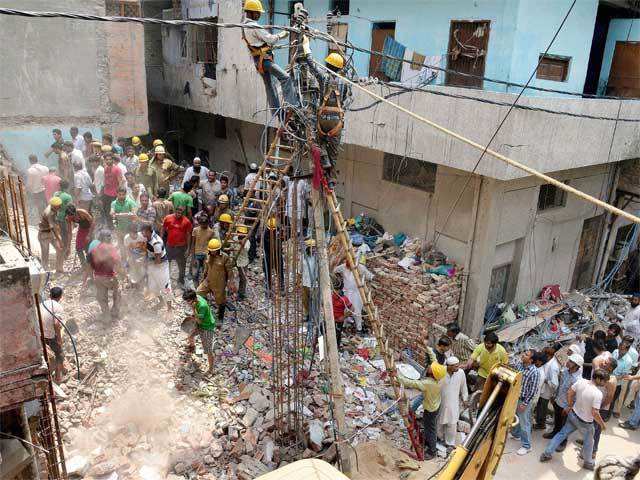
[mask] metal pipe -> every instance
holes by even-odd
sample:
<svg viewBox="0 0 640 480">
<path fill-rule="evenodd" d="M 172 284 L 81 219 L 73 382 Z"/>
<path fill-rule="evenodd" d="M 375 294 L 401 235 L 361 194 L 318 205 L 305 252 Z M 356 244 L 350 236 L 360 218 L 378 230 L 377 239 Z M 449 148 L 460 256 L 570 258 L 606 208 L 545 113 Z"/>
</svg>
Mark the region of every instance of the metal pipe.
<svg viewBox="0 0 640 480">
<path fill-rule="evenodd" d="M 19 208 L 17 202 L 16 194 L 11 174 L 7 178 L 9 186 L 11 199 L 13 208 L 12 212 L 12 216 L 14 224 L 16 235 L 15 241 L 22 246 L 23 244 L 22 233 L 20 228 L 19 213 Z"/>
<path fill-rule="evenodd" d="M 12 230 L 11 220 L 9 214 L 9 206 L 7 194 L 7 182 L 6 178 L 1 182 L 2 190 L 3 204 L 5 220 L 6 220 L 7 232 L 10 238 L 15 239 Z"/>
<path fill-rule="evenodd" d="M 18 182 L 19 194 L 22 211 L 23 220 L 25 231 L 25 235 L 28 251 L 30 255 L 32 253 L 30 241 L 28 223 L 28 219 L 26 205 L 25 200 L 24 185 L 21 179 L 19 177 Z"/>
<path fill-rule="evenodd" d="M 476 421 L 471 430 L 467 436 L 463 445 L 464 449 L 468 449 L 470 444 L 472 441 L 475 434 L 481 426 L 482 422 L 487 416 L 492 405 L 495 401 L 499 393 L 503 386 L 503 381 L 499 381 L 493 390 L 482 409 L 480 413 L 477 417 Z"/>
</svg>

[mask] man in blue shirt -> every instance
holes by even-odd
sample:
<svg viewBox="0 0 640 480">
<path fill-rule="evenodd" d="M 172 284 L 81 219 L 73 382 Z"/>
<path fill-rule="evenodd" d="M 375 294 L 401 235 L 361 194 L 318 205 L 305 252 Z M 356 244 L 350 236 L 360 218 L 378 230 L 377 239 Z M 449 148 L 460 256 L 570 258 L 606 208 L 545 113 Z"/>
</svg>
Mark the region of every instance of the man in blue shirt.
<svg viewBox="0 0 640 480">
<path fill-rule="evenodd" d="M 562 428 L 566 422 L 567 416 L 564 411 L 568 406 L 568 402 L 567 395 L 569 390 L 574 383 L 582 377 L 582 366 L 584 361 L 581 355 L 575 353 L 570 355 L 563 369 L 560 374 L 559 380 L 559 384 L 553 404 L 554 412 L 554 426 L 553 431 L 543 434 L 543 438 L 548 439 L 552 439 Z M 562 452 L 566 448 L 567 442 L 566 438 L 556 449 L 557 452 Z"/>
</svg>

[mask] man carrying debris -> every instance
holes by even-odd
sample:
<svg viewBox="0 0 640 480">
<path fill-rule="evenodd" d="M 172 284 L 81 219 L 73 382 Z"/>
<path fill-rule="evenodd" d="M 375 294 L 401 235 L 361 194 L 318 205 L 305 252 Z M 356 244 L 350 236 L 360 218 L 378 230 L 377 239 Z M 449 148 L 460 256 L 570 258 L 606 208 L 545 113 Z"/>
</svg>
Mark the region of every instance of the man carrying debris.
<svg viewBox="0 0 640 480">
<path fill-rule="evenodd" d="M 120 316 L 120 304 L 121 296 L 119 286 L 118 273 L 122 272 L 121 258 L 117 248 L 112 243 L 112 233 L 108 230 L 102 230 L 98 236 L 100 244 L 93 249 L 89 255 L 89 262 L 93 270 L 93 279 L 96 286 L 96 297 L 101 309 L 103 315 L 106 319 L 110 315 L 112 320 L 117 320 Z M 112 305 L 109 309 L 109 291 L 112 295 Z"/>
<path fill-rule="evenodd" d="M 351 94 L 348 84 L 338 77 L 318 68 L 311 56 L 308 36 L 304 36 L 302 42 L 303 52 L 311 72 L 319 83 L 319 103 L 316 113 L 316 118 L 317 141 L 322 150 L 322 166 L 330 178 L 334 177 L 333 171 L 338 157 L 341 135 L 344 124 L 344 103 Z M 338 53 L 334 52 L 325 57 L 326 68 L 339 75 L 344 75 L 344 58 Z"/>
<path fill-rule="evenodd" d="M 440 382 L 445 378 L 447 370 L 446 367 L 434 361 L 425 371 L 425 378 L 420 380 L 412 380 L 401 375 L 398 375 L 399 382 L 406 387 L 421 390 L 423 397 L 423 422 L 425 447 L 424 456 L 424 460 L 430 460 L 436 457 L 437 451 L 437 419 L 441 404 L 441 389 Z"/>
<path fill-rule="evenodd" d="M 63 273 L 64 256 L 63 251 L 64 247 L 60 231 L 60 226 L 56 221 L 57 215 L 62 205 L 62 199 L 55 196 L 49 201 L 49 205 L 43 211 L 38 227 L 38 239 L 40 246 L 42 264 L 45 269 L 49 269 L 49 257 L 50 245 L 53 245 L 56 251 L 56 273 Z"/>
<path fill-rule="evenodd" d="M 375 276 L 364 265 L 358 262 L 357 266 L 352 265 L 351 261 L 347 260 L 334 269 L 333 273 L 342 275 L 344 291 L 352 304 L 352 315 L 357 331 L 361 332 L 363 327 L 362 312 L 363 304 L 353 271 L 356 267 L 363 282 L 372 280 Z"/>
<path fill-rule="evenodd" d="M 197 293 L 205 297 L 212 292 L 217 306 L 217 318 L 222 325 L 226 306 L 226 294 L 227 284 L 232 292 L 234 291 L 233 282 L 233 276 L 234 262 L 229 256 L 221 251 L 222 243 L 219 239 L 214 238 L 209 241 L 207 248 L 208 252 L 208 256 L 205 267 L 204 279 L 197 288 Z"/>
<path fill-rule="evenodd" d="M 609 380 L 609 374 L 603 370 L 595 370 L 592 380 L 580 379 L 568 390 L 568 406 L 565 410 L 568 419 L 561 431 L 553 437 L 540 457 L 540 462 L 546 462 L 551 460 L 554 452 L 574 431 L 579 430 L 583 436 L 582 456 L 583 460 L 583 469 L 594 470 L 594 464 L 592 457 L 595 430 L 594 426 L 595 422 L 601 427 L 602 431 L 606 430 L 606 425 L 601 417 L 599 412 L 603 398 L 603 394 L 601 390 Z"/>
<path fill-rule="evenodd" d="M 195 328 L 188 338 L 188 346 L 189 350 L 195 350 L 195 344 L 194 340 L 196 335 L 200 337 L 204 351 L 207 356 L 208 362 L 208 367 L 207 374 L 213 374 L 214 353 L 213 346 L 214 334 L 214 330 L 216 326 L 216 319 L 211 310 L 206 298 L 197 294 L 194 290 L 190 289 L 183 292 L 183 300 L 191 305 L 193 309 L 193 318 L 197 323 Z"/>
<path fill-rule="evenodd" d="M 268 30 L 257 23 L 264 11 L 261 0 L 245 0 L 244 7 L 245 17 L 243 24 L 253 28 L 242 28 L 242 37 L 246 44 L 257 69 L 261 76 L 265 86 L 268 103 L 273 115 L 281 106 L 273 77 L 280 81 L 284 102 L 291 105 L 297 105 L 292 78 L 274 62 L 272 47 L 280 40 L 287 37 L 288 31 L 282 31 L 277 34 L 270 34 Z"/>
<path fill-rule="evenodd" d="M 448 450 L 455 448 L 457 430 L 457 426 L 460 414 L 460 399 L 465 404 L 468 400 L 468 392 L 465 373 L 459 369 L 460 363 L 458 358 L 454 356 L 449 356 L 446 360 L 446 365 L 447 373 L 442 385 L 441 400 L 441 407 L 438 419 L 438 428 L 439 436 L 444 439 Z"/>
</svg>

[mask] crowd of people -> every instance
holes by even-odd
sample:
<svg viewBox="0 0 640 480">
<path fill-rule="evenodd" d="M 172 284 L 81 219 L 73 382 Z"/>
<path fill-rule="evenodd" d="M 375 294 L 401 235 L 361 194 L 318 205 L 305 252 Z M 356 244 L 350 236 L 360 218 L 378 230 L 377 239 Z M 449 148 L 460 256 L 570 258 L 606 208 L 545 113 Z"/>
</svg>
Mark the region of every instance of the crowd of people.
<svg viewBox="0 0 640 480">
<path fill-rule="evenodd" d="M 517 455 L 526 455 L 532 451 L 532 430 L 546 430 L 542 436 L 549 441 L 540 457 L 541 462 L 550 461 L 554 453 L 563 451 L 571 434 L 578 430 L 580 435 L 575 442 L 582 446 L 580 456 L 583 468 L 593 471 L 601 435 L 611 417 L 620 418 L 623 406 L 630 408 L 633 414 L 626 420 L 619 420 L 619 427 L 631 430 L 640 429 L 640 375 L 638 371 L 638 336 L 640 325 L 640 296 L 634 296 L 631 301 L 632 309 L 621 323 L 611 323 L 606 331 L 598 329 L 588 336 L 582 336 L 569 345 L 551 344 L 539 351 L 527 350 L 517 355 L 510 355 L 500 343 L 497 334 L 489 331 L 478 346 L 463 334 L 455 323 L 439 328 L 442 335 L 426 348 L 426 362 L 422 378 L 416 380 L 399 375 L 400 383 L 421 392 L 413 401 L 411 408 L 416 412 L 422 404 L 423 434 L 426 459 L 436 457 L 439 438 L 449 451 L 456 445 L 458 423 L 461 414 L 469 405 L 469 389 L 481 390 L 492 369 L 497 365 L 509 365 L 522 373 L 522 385 L 517 407 L 518 424 L 511 432 L 511 437 L 520 443 Z"/>
</svg>

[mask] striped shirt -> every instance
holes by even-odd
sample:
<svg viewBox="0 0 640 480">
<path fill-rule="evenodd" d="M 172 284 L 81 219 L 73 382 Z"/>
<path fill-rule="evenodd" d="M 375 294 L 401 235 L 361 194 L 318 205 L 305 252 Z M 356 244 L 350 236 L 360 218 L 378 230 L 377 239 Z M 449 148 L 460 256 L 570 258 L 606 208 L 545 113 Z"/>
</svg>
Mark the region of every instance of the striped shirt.
<svg viewBox="0 0 640 480">
<path fill-rule="evenodd" d="M 454 339 L 451 339 L 451 348 L 449 351 L 447 356 L 452 355 L 456 357 L 462 362 L 467 362 L 476 346 L 475 342 L 462 333 L 458 333 Z M 431 326 L 431 338 L 434 339 L 434 343 L 437 343 L 437 339 L 446 335 L 447 330 L 445 326 L 434 323 Z"/>
<path fill-rule="evenodd" d="M 532 364 L 526 367 L 520 362 L 519 363 L 516 368 L 522 373 L 523 377 L 520 398 L 520 402 L 525 405 L 528 405 L 538 392 L 540 381 L 540 374 L 537 367 Z"/>
</svg>

